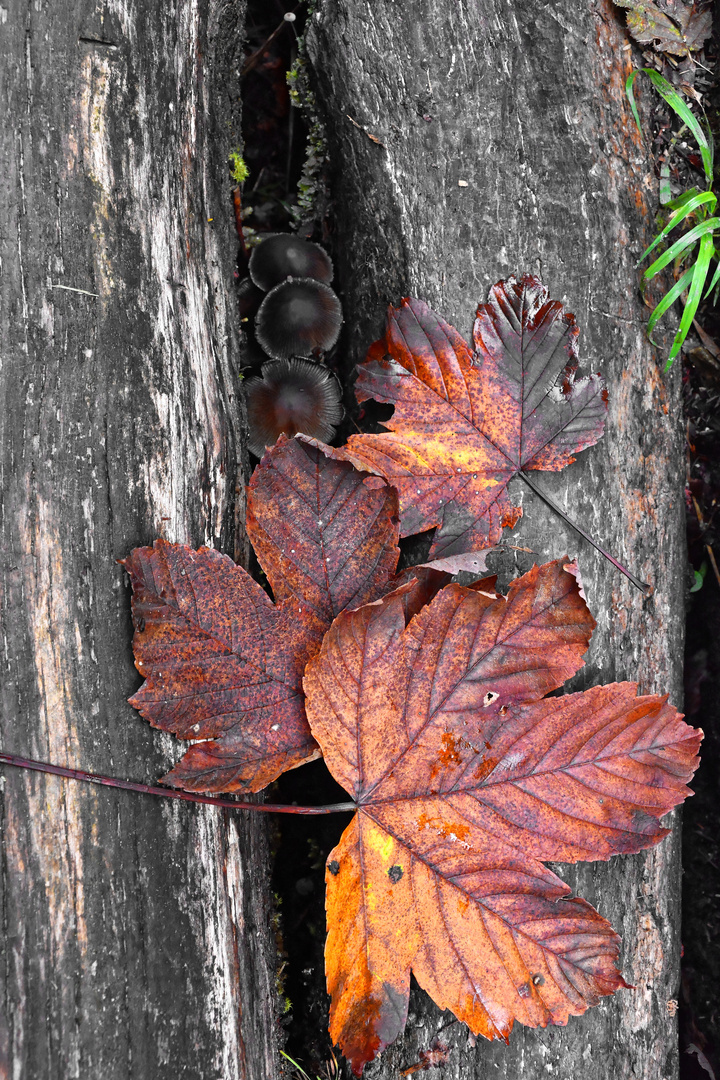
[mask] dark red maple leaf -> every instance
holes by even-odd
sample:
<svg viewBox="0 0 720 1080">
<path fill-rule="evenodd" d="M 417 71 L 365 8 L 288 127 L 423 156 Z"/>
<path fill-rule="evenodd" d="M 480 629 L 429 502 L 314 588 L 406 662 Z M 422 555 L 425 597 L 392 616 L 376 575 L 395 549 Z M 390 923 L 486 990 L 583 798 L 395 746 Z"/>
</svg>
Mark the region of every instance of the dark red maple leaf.
<svg viewBox="0 0 720 1080">
<path fill-rule="evenodd" d="M 153 725 L 195 743 L 163 781 L 190 791 L 259 791 L 281 773 L 320 754 L 305 717 L 301 680 L 306 661 L 315 653 L 332 618 L 348 604 L 361 604 L 381 596 L 397 562 L 397 496 L 383 481 L 357 472 L 347 463 L 328 459 L 318 446 L 282 437 L 256 469 L 249 488 L 248 530 L 275 596 L 276 604 L 244 570 L 219 552 L 156 541 L 152 548 L 137 548 L 125 562 L 133 587 L 134 648 L 137 668 L 147 680 L 130 701 Z"/>
<path fill-rule="evenodd" d="M 500 537 L 502 528 L 516 523 L 521 511 L 510 502 L 506 491 L 509 480 L 521 470 L 560 470 L 574 460 L 574 454 L 596 442 L 602 434 L 607 406 L 603 379 L 598 375 L 576 378 L 578 329 L 573 315 L 564 312 L 560 302 L 548 300 L 547 290 L 538 279 L 529 275 L 500 282 L 491 289 L 488 303 L 478 306 L 472 351 L 456 330 L 419 300 L 405 298 L 399 308 L 389 308 L 385 337 L 370 347 L 366 362 L 359 368 L 356 392 L 360 401 L 372 397 L 395 405 L 394 415 L 385 424 L 389 433 L 352 435 L 344 449 L 335 452 L 360 468 L 379 474 L 399 490 L 402 536 L 437 527 L 430 559 L 493 546 Z"/>
</svg>

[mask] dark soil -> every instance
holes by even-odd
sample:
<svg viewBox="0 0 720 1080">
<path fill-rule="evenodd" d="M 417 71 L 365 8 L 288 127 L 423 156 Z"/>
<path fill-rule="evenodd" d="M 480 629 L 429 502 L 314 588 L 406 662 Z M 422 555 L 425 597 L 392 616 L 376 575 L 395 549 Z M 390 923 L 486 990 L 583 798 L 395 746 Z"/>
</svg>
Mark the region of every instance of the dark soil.
<svg viewBox="0 0 720 1080">
<path fill-rule="evenodd" d="M 683 945 L 681 1013 L 681 1077 L 685 1080 L 709 1076 L 696 1051 L 704 1054 L 716 1077 L 720 1077 L 720 886 L 720 590 L 710 554 L 720 555 L 720 364 L 707 349 L 698 345 L 686 354 L 684 376 L 688 447 L 687 523 L 690 566 L 697 585 L 700 572 L 701 588 L 688 595 L 685 679 L 685 709 L 688 722 L 705 730 L 701 766 L 693 784 L 696 796 L 687 803 L 683 812 Z M 701 311 L 700 321 L 713 340 L 720 341 L 720 320 L 715 309 Z"/>
<path fill-rule="evenodd" d="M 695 795 L 686 805 L 683 814 L 683 926 L 682 994 L 680 1003 L 681 1037 L 681 1077 L 686 1080 L 708 1076 L 691 1047 L 696 1047 L 708 1057 L 716 1077 L 720 1077 L 718 1054 L 720 1047 L 720 851 L 720 788 L 718 782 L 720 763 L 720 590 L 713 579 L 691 598 L 687 627 L 686 670 L 686 717 L 691 724 L 702 726 L 705 732 L 701 766 L 693 784 Z M 718 442 L 717 451 L 720 460 L 720 446 Z"/>
</svg>

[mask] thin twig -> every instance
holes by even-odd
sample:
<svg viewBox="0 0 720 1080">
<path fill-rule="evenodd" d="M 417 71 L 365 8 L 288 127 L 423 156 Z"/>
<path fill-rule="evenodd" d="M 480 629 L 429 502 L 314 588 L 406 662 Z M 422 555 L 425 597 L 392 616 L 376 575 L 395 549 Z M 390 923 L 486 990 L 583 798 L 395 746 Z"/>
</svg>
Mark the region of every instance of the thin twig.
<svg viewBox="0 0 720 1080">
<path fill-rule="evenodd" d="M 541 490 L 534 483 L 522 469 L 518 474 L 535 493 L 569 525 L 577 532 L 624 575 L 630 580 L 633 585 L 646 595 L 651 593 L 652 587 L 648 584 L 641 581 L 626 568 L 616 559 L 602 548 L 586 531 L 570 519 L 563 509 Z"/>
<path fill-rule="evenodd" d="M 293 806 L 280 804 L 252 803 L 214 797 L 126 781 L 106 776 L 58 766 L 11 754 L 0 752 L 0 763 L 90 783 L 179 800 L 217 806 L 226 809 L 240 809 L 268 813 L 281 813 L 305 815 L 322 815 L 340 812 L 354 811 L 357 807 L 353 802 L 341 803 L 318 807 Z"/>
<path fill-rule="evenodd" d="M 66 291 L 70 291 L 91 297 L 100 298 L 100 295 L 83 289 L 53 283 L 50 288 L 57 289 Z"/>
<path fill-rule="evenodd" d="M 246 76 L 257 64 L 270 45 L 283 28 L 293 24 L 294 20 L 287 19 L 287 15 L 291 15 L 295 14 L 300 6 L 298 3 L 293 9 L 284 16 L 282 21 L 259 48 L 249 56 L 244 65 L 241 72 L 241 77 Z"/>
</svg>

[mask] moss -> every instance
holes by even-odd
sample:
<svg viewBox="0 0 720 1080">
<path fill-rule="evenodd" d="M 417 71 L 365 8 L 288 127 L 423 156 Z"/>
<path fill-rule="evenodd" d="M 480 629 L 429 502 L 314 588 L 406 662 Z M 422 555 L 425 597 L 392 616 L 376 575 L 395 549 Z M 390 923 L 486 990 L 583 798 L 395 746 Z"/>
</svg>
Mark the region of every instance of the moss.
<svg viewBox="0 0 720 1080">
<path fill-rule="evenodd" d="M 239 149 L 237 148 L 230 151 L 228 157 L 230 168 L 231 178 L 238 184 L 242 184 L 247 178 L 249 174 L 249 170 Z"/>
<path fill-rule="evenodd" d="M 294 106 L 303 110 L 309 128 L 306 149 L 306 155 L 297 192 L 297 203 L 292 209 L 293 218 L 297 226 L 315 217 L 318 211 L 318 196 L 325 194 L 323 174 L 327 157 L 327 143 L 324 126 L 317 113 L 315 95 L 311 88 L 303 39 L 299 40 L 299 56 L 287 74 L 290 100 Z"/>
</svg>

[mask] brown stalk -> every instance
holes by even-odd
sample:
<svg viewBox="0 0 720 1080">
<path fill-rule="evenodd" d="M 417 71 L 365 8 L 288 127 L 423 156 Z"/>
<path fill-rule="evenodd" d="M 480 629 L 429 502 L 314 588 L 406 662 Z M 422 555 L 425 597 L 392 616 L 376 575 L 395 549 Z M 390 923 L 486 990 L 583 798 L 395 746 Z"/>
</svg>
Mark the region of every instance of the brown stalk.
<svg viewBox="0 0 720 1080">
<path fill-rule="evenodd" d="M 576 524 L 554 500 L 535 485 L 525 472 L 520 470 L 519 475 L 537 495 L 569 525 L 597 550 L 605 558 L 630 580 L 632 584 L 647 596 L 652 592 L 652 587 L 648 584 L 641 581 L 617 560 L 600 546 L 583 528 Z"/>
<path fill-rule="evenodd" d="M 353 802 L 341 803 L 320 807 L 291 806 L 282 804 L 252 803 L 214 797 L 132 782 L 42 762 L 12 754 L 0 752 L 0 763 L 90 783 L 185 801 L 217 806 L 226 809 L 239 809 L 269 813 L 280 813 L 304 815 L 320 815 L 341 812 L 353 811 L 357 808 Z"/>
</svg>

